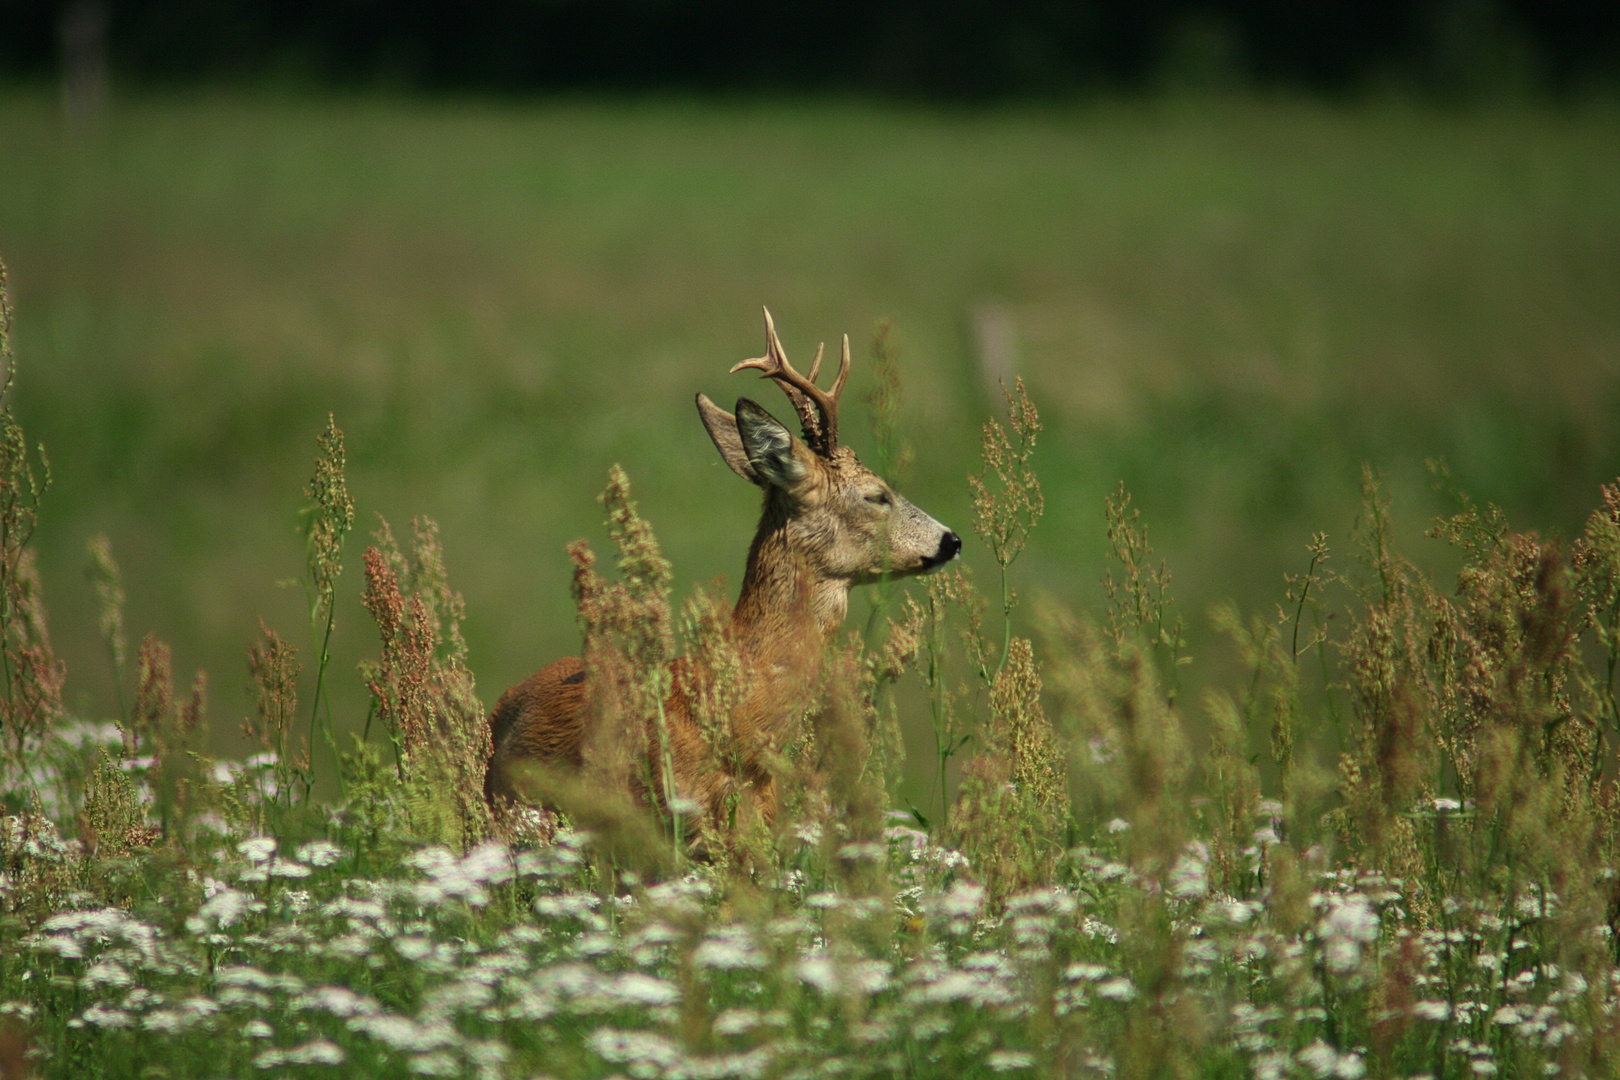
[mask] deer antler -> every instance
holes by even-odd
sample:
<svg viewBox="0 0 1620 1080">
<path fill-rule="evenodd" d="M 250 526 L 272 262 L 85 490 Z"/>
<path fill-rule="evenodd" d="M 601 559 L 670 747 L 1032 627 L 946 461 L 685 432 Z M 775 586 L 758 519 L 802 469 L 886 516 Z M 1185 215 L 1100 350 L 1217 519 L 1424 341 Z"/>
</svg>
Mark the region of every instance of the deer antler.
<svg viewBox="0 0 1620 1080">
<path fill-rule="evenodd" d="M 831 390 L 823 391 L 816 385 L 825 346 L 819 346 L 808 378 L 791 366 L 779 341 L 770 312 L 765 308 L 764 317 L 767 335 L 767 355 L 743 361 L 731 368 L 732 373 L 745 369 L 759 369 L 763 377 L 775 380 L 789 398 L 800 418 L 806 442 L 822 456 L 830 456 L 837 445 L 837 416 L 839 399 L 845 384 L 851 361 L 848 335 L 844 335 L 840 367 Z"/>
</svg>

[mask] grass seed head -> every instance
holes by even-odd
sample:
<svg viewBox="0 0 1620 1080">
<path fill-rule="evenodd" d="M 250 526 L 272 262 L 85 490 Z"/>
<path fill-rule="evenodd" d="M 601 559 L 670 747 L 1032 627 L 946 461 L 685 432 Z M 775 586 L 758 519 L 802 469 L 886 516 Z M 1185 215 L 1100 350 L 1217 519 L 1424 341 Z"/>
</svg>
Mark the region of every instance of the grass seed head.
<svg viewBox="0 0 1620 1080">
<path fill-rule="evenodd" d="M 1040 427 L 1038 412 L 1028 396 L 1020 376 L 1011 392 L 1002 384 L 1008 407 L 1008 431 L 995 417 L 986 421 L 981 438 L 982 471 L 969 477 L 975 531 L 988 543 L 998 564 L 1004 569 L 1017 559 L 1044 510 L 1044 499 L 1031 461 Z"/>
<path fill-rule="evenodd" d="M 127 642 L 124 629 L 124 610 L 125 598 L 119 568 L 112 554 L 110 542 L 105 535 L 96 535 L 87 544 L 90 561 L 87 571 L 95 589 L 98 606 L 98 626 L 103 639 L 108 648 L 116 679 L 121 681 L 127 663 Z"/>
<path fill-rule="evenodd" d="M 409 560 L 400 551 L 386 522 L 382 522 L 364 557 L 367 584 L 363 601 L 379 627 L 381 657 L 361 667 L 377 713 L 396 748 L 398 769 L 413 830 L 417 835 L 467 850 L 488 836 L 494 824 L 484 792 L 484 777 L 491 750 L 491 734 L 466 659 L 466 645 L 459 626 L 465 614 L 464 599 L 450 588 L 435 522 L 425 518 L 413 520 L 414 548 Z"/>
<path fill-rule="evenodd" d="M 311 589 L 311 615 L 314 623 L 330 615 L 334 598 L 335 584 L 342 571 L 342 541 L 354 525 L 354 507 L 347 490 L 345 473 L 346 461 L 343 432 L 336 426 L 334 416 L 329 413 L 326 429 L 317 437 L 318 453 L 314 474 L 305 490 L 312 503 L 307 509 L 306 543 Z"/>
</svg>

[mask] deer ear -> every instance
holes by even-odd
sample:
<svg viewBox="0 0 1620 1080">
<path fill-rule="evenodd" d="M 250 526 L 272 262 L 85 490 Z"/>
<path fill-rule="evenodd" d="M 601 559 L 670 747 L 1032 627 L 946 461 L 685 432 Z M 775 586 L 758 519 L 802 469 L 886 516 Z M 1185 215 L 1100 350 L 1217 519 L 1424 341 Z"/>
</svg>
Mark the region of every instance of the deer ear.
<svg viewBox="0 0 1620 1080">
<path fill-rule="evenodd" d="M 761 482 L 749 460 L 740 435 L 735 417 L 718 406 L 700 392 L 695 399 L 700 417 L 710 437 L 725 463 L 738 475 L 749 482 L 757 484 Z"/>
<path fill-rule="evenodd" d="M 762 407 L 749 399 L 741 398 L 736 405 L 736 429 L 752 470 L 763 482 L 782 489 L 791 489 L 806 477 L 808 469 L 798 452 L 802 447 L 791 433 Z"/>
</svg>

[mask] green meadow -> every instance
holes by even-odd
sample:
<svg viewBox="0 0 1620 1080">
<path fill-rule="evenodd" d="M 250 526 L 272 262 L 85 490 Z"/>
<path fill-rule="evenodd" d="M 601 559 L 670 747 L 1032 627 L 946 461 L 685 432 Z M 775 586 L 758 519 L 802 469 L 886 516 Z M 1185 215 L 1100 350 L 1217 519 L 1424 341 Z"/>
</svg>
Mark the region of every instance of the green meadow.
<svg viewBox="0 0 1620 1080">
<path fill-rule="evenodd" d="M 1026 1077 L 1109 1080 L 1458 1080 L 1620 1076 L 1620 113 L 1612 106 L 1462 110 L 1232 98 L 947 111 L 848 102 L 496 101 L 145 94 L 72 126 L 42 92 L 0 94 L 0 249 L 10 273 L 17 378 L 0 399 L 0 1077 L 436 1076 L 602 1080 Z M 858 359 L 843 411 L 843 437 L 965 540 L 964 565 L 862 601 L 761 764 L 782 795 L 774 822 L 699 806 L 675 783 L 661 690 L 678 670 L 702 683 L 699 762 L 736 769 L 732 701 L 750 677 L 691 590 L 740 575 L 759 497 L 722 465 L 693 413 L 692 395 L 785 402 L 728 367 L 763 350 L 762 303 L 800 364 L 847 330 Z M 530 773 L 544 807 L 486 802 L 487 707 L 503 687 L 579 643 L 590 633 L 589 742 L 580 774 Z M 579 619 L 564 544 L 580 536 L 599 557 L 578 556 Z M 999 378 L 1028 387 L 1004 411 Z"/>
<path fill-rule="evenodd" d="M 887 319 L 904 382 L 897 437 L 914 451 L 898 487 L 968 536 L 967 485 L 996 374 L 1022 375 L 1047 424 L 1037 456 L 1048 507 L 1013 584 L 1085 609 L 1101 602 L 1104 496 L 1125 480 L 1171 570 L 1195 649 L 1221 658 L 1204 614 L 1219 599 L 1267 611 L 1318 529 L 1340 542 L 1353 523 L 1362 462 L 1385 474 L 1408 548 L 1445 566 L 1445 549 L 1418 536 L 1439 507 L 1424 460 L 1444 457 L 1461 488 L 1504 507 L 1515 526 L 1571 536 L 1620 464 L 1620 117 L 1612 107 L 1441 111 L 1390 102 L 1339 106 L 1281 100 L 1161 101 L 950 111 L 856 103 L 555 100 L 526 103 L 213 95 L 121 97 L 95 125 L 67 126 L 50 95 L 13 90 L 0 97 L 0 248 L 10 266 L 21 374 L 13 400 L 30 438 L 45 443 L 54 474 L 36 539 L 57 649 L 69 663 L 68 702 L 83 716 L 112 711 L 112 681 L 85 569 L 87 539 L 105 533 L 125 572 L 129 629 L 172 642 L 179 672 L 208 669 L 218 716 L 247 710 L 242 654 L 261 617 L 290 635 L 307 621 L 300 589 L 302 492 L 328 411 L 346 433 L 360 530 L 425 514 L 440 523 L 451 579 L 467 600 L 470 661 L 485 701 L 550 657 L 578 649 L 563 544 L 581 535 L 601 543 L 599 494 L 610 464 L 621 462 L 676 571 L 677 594 L 721 576 L 738 583 L 758 498 L 719 463 L 690 402 L 700 389 L 725 404 L 746 393 L 783 413 L 781 396 L 726 369 L 764 349 L 759 307 L 769 305 L 796 361 L 847 331 L 856 355 L 845 437 L 870 458 L 871 339 Z M 349 574 L 339 585 L 332 691 L 345 717 L 363 715 L 365 690 L 347 674 L 371 642 L 352 540 Z M 995 569 L 972 537 L 964 558 L 982 577 Z"/>
</svg>

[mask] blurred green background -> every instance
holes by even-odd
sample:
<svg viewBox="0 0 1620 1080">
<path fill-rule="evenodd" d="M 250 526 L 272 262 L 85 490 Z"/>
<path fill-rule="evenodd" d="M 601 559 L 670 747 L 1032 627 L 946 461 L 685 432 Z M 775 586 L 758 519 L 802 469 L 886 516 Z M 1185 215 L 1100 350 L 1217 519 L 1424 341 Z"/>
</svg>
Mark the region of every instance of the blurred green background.
<svg viewBox="0 0 1620 1080">
<path fill-rule="evenodd" d="M 485 702 L 545 661 L 577 648 L 563 544 L 582 535 L 605 547 L 595 499 L 611 462 L 622 462 L 677 571 L 677 594 L 722 575 L 735 589 L 758 510 L 758 494 L 723 467 L 696 419 L 691 397 L 753 395 L 784 416 L 783 398 L 726 368 L 763 350 L 760 305 L 769 304 L 793 359 L 848 331 L 857 356 L 843 430 L 866 452 L 873 327 L 889 318 L 905 382 L 899 434 L 917 453 L 901 490 L 966 536 L 979 424 L 996 409 L 990 373 L 1022 374 L 1047 424 L 1037 457 L 1048 510 L 1015 577 L 1020 593 L 1097 607 L 1103 563 L 1102 497 L 1123 479 L 1134 493 L 1202 651 L 1218 655 L 1203 614 L 1219 598 L 1270 611 L 1314 530 L 1331 533 L 1342 565 L 1363 461 L 1389 477 L 1405 547 L 1445 560 L 1419 533 L 1437 508 L 1422 461 L 1443 455 L 1464 489 L 1507 508 L 1514 525 L 1572 536 L 1620 465 L 1620 110 L 1612 104 L 1421 106 L 1373 96 L 1352 104 L 1244 94 L 982 107 L 720 99 L 503 101 L 211 91 L 117 96 L 97 121 L 66 123 L 54 94 L 16 87 L 0 94 L 0 251 L 10 266 L 21 374 L 14 401 L 31 438 L 45 442 L 56 475 L 37 536 L 53 633 L 69 668 L 69 701 L 84 715 L 110 715 L 114 696 L 85 570 L 85 540 L 104 531 L 124 569 L 132 639 L 150 630 L 174 644 L 178 677 L 207 668 L 220 750 L 249 706 L 243 652 L 261 617 L 311 654 L 301 589 L 277 585 L 303 572 L 299 509 L 327 411 L 346 432 L 359 521 L 341 588 L 333 689 L 342 720 L 357 726 L 366 709 L 354 662 L 376 649 L 360 597 L 359 554 L 379 512 L 402 534 L 415 513 L 440 522 L 452 584 L 466 595 L 471 659 Z M 971 536 L 965 557 L 988 587 L 993 566 Z"/>
</svg>

